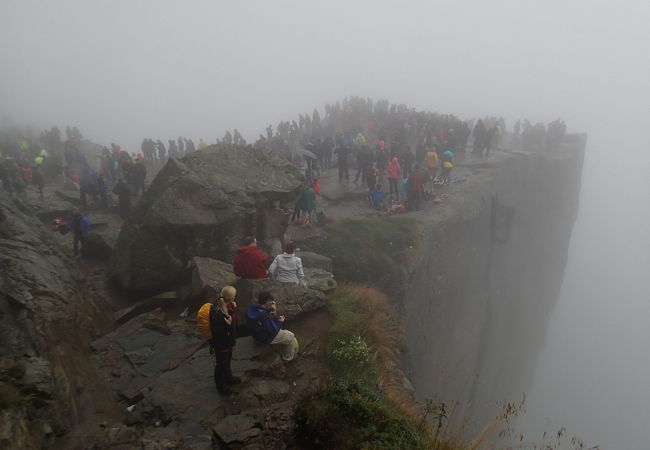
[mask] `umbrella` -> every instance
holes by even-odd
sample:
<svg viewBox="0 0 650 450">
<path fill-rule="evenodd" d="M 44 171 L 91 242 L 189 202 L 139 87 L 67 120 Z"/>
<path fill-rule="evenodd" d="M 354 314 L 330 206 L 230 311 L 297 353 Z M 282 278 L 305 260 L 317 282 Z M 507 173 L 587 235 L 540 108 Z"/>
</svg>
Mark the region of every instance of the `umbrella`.
<svg viewBox="0 0 650 450">
<path fill-rule="evenodd" d="M 318 159 L 317 155 L 316 155 L 312 152 L 303 148 L 304 149 L 300 149 L 300 153 L 304 156 L 311 159 Z"/>
</svg>

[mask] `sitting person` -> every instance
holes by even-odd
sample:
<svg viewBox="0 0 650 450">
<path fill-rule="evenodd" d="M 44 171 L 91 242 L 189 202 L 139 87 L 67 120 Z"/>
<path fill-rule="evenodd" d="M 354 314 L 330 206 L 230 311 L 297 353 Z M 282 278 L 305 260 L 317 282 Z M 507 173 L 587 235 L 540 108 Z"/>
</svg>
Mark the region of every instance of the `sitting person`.
<svg viewBox="0 0 650 450">
<path fill-rule="evenodd" d="M 271 294 L 266 291 L 261 291 L 258 295 L 258 301 L 250 304 L 246 312 L 247 329 L 255 340 L 261 343 L 268 344 L 277 344 L 282 346 L 281 351 L 282 358 L 286 361 L 290 361 L 294 359 L 297 354 L 299 346 L 294 334 L 287 330 L 281 329 L 286 319 L 283 315 L 277 316 L 276 311 L 276 303 Z"/>
<path fill-rule="evenodd" d="M 255 236 L 247 236 L 244 240 L 244 246 L 239 249 L 237 254 L 234 259 L 233 266 L 234 274 L 242 278 L 251 279 L 260 279 L 268 277 L 267 271 L 268 265 L 268 256 L 261 250 L 257 248 L 257 242 Z"/>
<path fill-rule="evenodd" d="M 301 259 L 294 254 L 295 250 L 295 244 L 291 242 L 286 245 L 285 250 L 282 254 L 276 256 L 268 270 L 271 278 L 284 283 L 292 283 L 306 287 Z"/>
<path fill-rule="evenodd" d="M 383 190 L 380 184 L 376 184 L 375 188 L 370 194 L 370 198 L 371 206 L 376 209 L 384 209 L 384 199 L 385 195 Z"/>
</svg>

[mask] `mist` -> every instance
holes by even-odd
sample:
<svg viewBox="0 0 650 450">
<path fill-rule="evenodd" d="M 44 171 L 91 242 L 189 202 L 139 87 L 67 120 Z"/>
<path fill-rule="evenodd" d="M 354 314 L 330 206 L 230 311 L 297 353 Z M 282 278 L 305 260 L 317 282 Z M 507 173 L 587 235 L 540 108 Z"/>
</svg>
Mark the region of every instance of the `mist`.
<svg viewBox="0 0 650 450">
<path fill-rule="evenodd" d="M 36 129 L 77 125 L 86 138 L 106 146 L 113 141 L 129 151 L 139 151 L 143 137 L 165 140 L 181 136 L 213 142 L 235 127 L 251 142 L 268 126 L 355 94 L 467 118 L 505 116 L 509 131 L 518 117 L 547 122 L 562 117 L 571 131 L 589 133 L 578 219 L 574 228 L 564 285 L 538 365 L 525 415 L 518 423 L 530 438 L 563 426 L 587 442 L 617 449 L 649 447 L 645 423 L 650 407 L 648 306 L 650 245 L 647 229 L 650 157 L 645 131 L 650 113 L 649 2 L 559 1 L 367 1 L 345 2 L 252 1 L 236 2 L 194 1 L 185 5 L 170 1 L 3 1 L 0 5 L 0 126 L 29 124 Z"/>
</svg>

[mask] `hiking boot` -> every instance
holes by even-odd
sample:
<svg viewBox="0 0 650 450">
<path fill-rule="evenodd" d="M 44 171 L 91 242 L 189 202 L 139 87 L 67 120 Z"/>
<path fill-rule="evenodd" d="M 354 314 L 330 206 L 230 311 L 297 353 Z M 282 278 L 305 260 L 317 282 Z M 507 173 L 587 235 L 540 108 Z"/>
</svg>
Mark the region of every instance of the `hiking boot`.
<svg viewBox="0 0 650 450">
<path fill-rule="evenodd" d="M 240 377 L 233 376 L 226 382 L 229 384 L 233 385 L 240 384 L 242 381 Z"/>
</svg>

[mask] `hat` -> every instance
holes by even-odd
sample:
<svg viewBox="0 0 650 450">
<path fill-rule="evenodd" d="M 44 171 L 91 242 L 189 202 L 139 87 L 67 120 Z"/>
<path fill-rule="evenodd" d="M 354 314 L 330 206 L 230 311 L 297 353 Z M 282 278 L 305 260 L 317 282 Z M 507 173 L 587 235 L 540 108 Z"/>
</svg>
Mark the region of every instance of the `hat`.
<svg viewBox="0 0 650 450">
<path fill-rule="evenodd" d="M 263 304 L 264 304 L 270 301 L 274 301 L 275 300 L 271 293 L 267 291 L 260 291 L 258 295 L 258 303 Z"/>
</svg>

